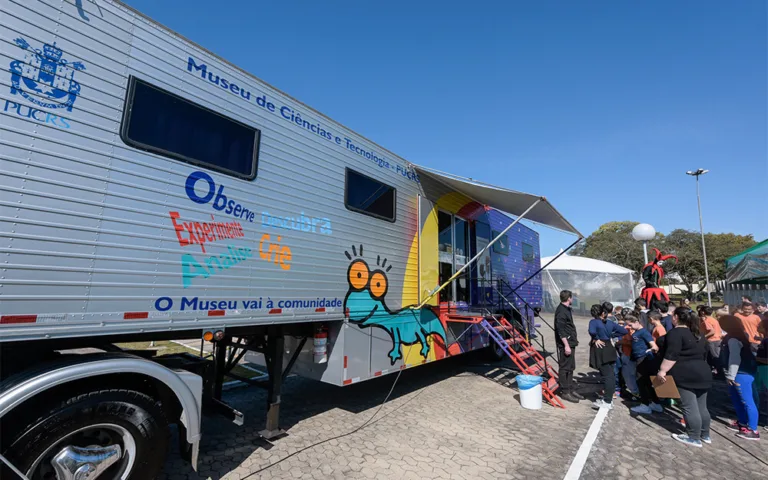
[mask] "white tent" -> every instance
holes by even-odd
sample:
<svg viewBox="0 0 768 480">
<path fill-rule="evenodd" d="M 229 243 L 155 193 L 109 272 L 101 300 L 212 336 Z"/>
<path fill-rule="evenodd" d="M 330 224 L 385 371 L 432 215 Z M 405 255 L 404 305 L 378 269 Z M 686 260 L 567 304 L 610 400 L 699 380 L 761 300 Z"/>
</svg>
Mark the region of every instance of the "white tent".
<svg viewBox="0 0 768 480">
<path fill-rule="evenodd" d="M 570 290 L 574 293 L 573 310 L 588 316 L 591 305 L 608 301 L 617 306 L 633 307 L 636 296 L 635 287 L 635 274 L 632 270 L 604 261 L 583 257 L 562 255 L 544 269 L 542 275 L 545 309 L 553 311 L 559 302 L 559 292 L 563 290 Z M 555 257 L 544 257 L 540 259 L 542 265 L 546 265 Z"/>
</svg>

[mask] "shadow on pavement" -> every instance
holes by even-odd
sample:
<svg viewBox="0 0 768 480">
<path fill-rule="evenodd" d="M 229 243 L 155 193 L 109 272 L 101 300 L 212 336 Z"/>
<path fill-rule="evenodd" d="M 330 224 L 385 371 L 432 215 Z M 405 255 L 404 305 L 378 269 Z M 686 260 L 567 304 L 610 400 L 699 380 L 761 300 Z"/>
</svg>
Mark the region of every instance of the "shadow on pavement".
<svg viewBox="0 0 768 480">
<path fill-rule="evenodd" d="M 224 401 L 245 414 L 244 424 L 239 427 L 218 416 L 204 416 L 203 421 L 203 440 L 201 446 L 200 465 L 211 464 L 200 477 L 218 480 L 239 466 L 258 449 L 270 450 L 274 445 L 260 436 L 258 432 L 263 428 L 266 409 L 266 391 L 256 387 L 240 387 L 225 392 Z M 382 403 L 392 387 L 398 374 L 394 373 L 389 375 L 344 387 L 339 387 L 300 377 L 290 377 L 284 382 L 281 409 L 281 426 L 290 437 L 293 426 L 333 409 L 339 409 L 356 415 L 370 410 L 370 415 L 362 415 L 360 419 L 351 418 L 349 432 L 368 420 Z M 393 401 L 455 376 L 472 375 L 482 376 L 508 387 L 495 376 L 500 374 L 512 383 L 517 372 L 512 370 L 512 362 L 506 359 L 496 363 L 486 363 L 486 352 L 474 351 L 466 354 L 402 371 L 388 401 Z M 193 468 L 180 459 L 175 441 L 165 469 L 167 473 L 195 478 Z M 309 444 L 321 441 L 334 436 L 331 432 L 320 432 Z M 395 411 L 377 416 L 373 423 Z M 397 409 L 407 405 L 409 399 Z M 279 459 L 270 458 L 270 463 Z"/>
<path fill-rule="evenodd" d="M 768 467 L 764 454 L 758 447 L 760 442 L 753 442 L 742 440 L 735 436 L 736 433 L 725 428 L 735 416 L 728 391 L 728 387 L 724 380 L 715 380 L 713 386 L 708 395 L 708 408 L 711 418 L 711 436 L 725 440 L 748 455 L 753 457 Z M 641 415 L 630 413 L 632 418 L 646 425 L 654 424 L 664 429 L 670 433 L 685 433 L 685 428 L 681 421 L 683 417 L 681 407 L 677 406 L 664 406 L 664 413 L 655 413 L 651 415 Z M 766 401 L 759 405 L 761 425 L 764 425 L 768 414 Z M 623 400 L 622 404 L 628 409 L 640 403 Z"/>
</svg>

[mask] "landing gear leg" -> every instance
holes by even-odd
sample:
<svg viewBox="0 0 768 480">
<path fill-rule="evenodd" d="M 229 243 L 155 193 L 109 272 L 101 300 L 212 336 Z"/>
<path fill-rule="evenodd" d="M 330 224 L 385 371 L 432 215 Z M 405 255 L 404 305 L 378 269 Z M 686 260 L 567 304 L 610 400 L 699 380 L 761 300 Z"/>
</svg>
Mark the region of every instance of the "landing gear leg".
<svg viewBox="0 0 768 480">
<path fill-rule="evenodd" d="M 268 440 L 278 437 L 285 433 L 279 426 L 279 417 L 283 376 L 284 333 L 281 325 L 277 325 L 269 327 L 265 358 L 269 377 L 268 382 L 268 390 L 266 424 L 265 429 L 258 433 L 264 438 Z"/>
<path fill-rule="evenodd" d="M 224 380 L 226 369 L 226 363 L 227 345 L 231 340 L 231 338 L 225 338 L 225 341 L 215 342 L 214 345 L 214 380 L 212 396 L 215 400 L 221 400 Z"/>
</svg>

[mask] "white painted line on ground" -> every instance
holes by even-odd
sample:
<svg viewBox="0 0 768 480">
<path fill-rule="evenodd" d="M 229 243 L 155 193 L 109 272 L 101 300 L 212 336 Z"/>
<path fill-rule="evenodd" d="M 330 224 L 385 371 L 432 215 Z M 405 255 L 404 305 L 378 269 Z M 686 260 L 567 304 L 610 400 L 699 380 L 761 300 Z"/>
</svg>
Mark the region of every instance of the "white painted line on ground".
<svg viewBox="0 0 768 480">
<path fill-rule="evenodd" d="M 170 342 L 187 348 L 198 353 L 199 355 L 200 349 L 201 348 L 194 347 L 186 344 L 180 341 L 172 340 L 170 340 Z M 204 351 L 204 353 L 209 353 L 211 352 Z"/>
<path fill-rule="evenodd" d="M 245 383 L 238 380 L 234 380 L 232 381 L 224 382 L 222 385 L 223 390 L 227 391 L 236 388 L 242 387 L 249 386 L 249 385 Z"/>
<path fill-rule="evenodd" d="M 239 366 L 248 370 L 259 373 L 263 375 L 267 375 L 267 373 L 263 371 L 256 368 L 252 367 L 247 364 L 243 363 L 242 362 Z"/>
<path fill-rule="evenodd" d="M 591 449 L 610 410 L 605 408 L 600 408 L 590 427 L 563 480 L 578 480 L 589 456 Z"/>
<path fill-rule="evenodd" d="M 241 367 L 254 372 L 262 375 L 259 376 L 251 377 L 252 380 L 262 380 L 268 378 L 268 374 L 262 371 L 255 368 L 251 367 L 246 364 L 237 364 Z M 185 347 L 194 351 L 199 352 L 199 349 L 191 346 L 179 341 L 171 340 L 171 344 L 172 343 Z M 221 385 L 224 387 L 231 387 L 239 384 L 246 385 L 245 383 L 238 380 L 226 382 Z M 288 377 L 295 376 L 295 375 L 289 373 Z"/>
<path fill-rule="evenodd" d="M 256 380 L 264 378 L 268 378 L 268 373 L 258 368 L 251 367 L 248 363 L 241 363 L 237 365 L 239 366 L 252 371 L 261 374 L 261 376 L 257 378 L 253 377 L 252 379 Z M 297 375 L 295 374 L 288 374 L 286 378 L 294 377 Z M 261 367 L 260 364 L 259 367 Z"/>
</svg>

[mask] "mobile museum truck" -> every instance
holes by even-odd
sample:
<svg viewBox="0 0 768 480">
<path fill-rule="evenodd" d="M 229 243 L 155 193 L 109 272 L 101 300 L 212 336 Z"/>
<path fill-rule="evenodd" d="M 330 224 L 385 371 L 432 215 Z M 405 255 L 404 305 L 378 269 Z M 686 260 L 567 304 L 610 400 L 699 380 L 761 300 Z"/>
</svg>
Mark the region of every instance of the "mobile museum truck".
<svg viewBox="0 0 768 480">
<path fill-rule="evenodd" d="M 412 164 L 117 1 L 0 0 L 0 322 L 0 468 L 31 478 L 152 478 L 165 461 L 169 424 L 178 425 L 182 455 L 196 467 L 203 411 L 221 414 L 242 425 L 242 414 L 222 401 L 222 381 L 247 352 L 263 353 L 268 373 L 265 438 L 278 435 L 281 381 L 289 371 L 340 387 L 496 343 L 498 354 L 515 355 L 526 342 L 503 314 L 519 319 L 542 302 L 537 233 L 518 222 L 522 218 L 579 236 L 579 232 L 542 197 L 502 189 Z M 121 350 L 117 343 L 201 338 L 213 343 L 212 360 L 185 354 L 158 356 Z M 551 368 L 529 367 L 553 380 Z M 503 280 L 511 291 L 501 292 L 495 282 Z"/>
</svg>

